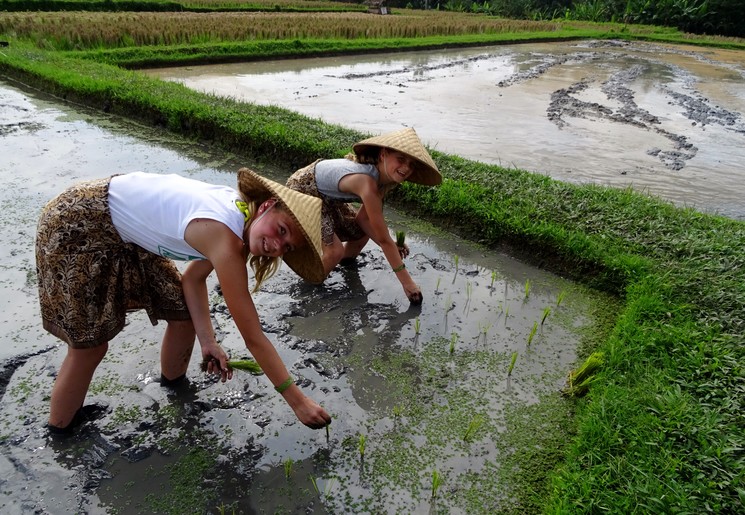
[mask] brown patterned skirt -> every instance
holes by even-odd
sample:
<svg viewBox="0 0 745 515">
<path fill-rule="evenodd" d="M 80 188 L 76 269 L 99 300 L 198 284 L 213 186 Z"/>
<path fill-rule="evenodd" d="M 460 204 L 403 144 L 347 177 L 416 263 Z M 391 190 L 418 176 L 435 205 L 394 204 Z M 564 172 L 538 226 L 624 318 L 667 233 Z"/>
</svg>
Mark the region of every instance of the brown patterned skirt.
<svg viewBox="0 0 745 515">
<path fill-rule="evenodd" d="M 149 252 L 136 245 L 124 243 L 113 225 L 108 205 L 108 189 L 110 177 L 78 184 L 66 190 L 47 204 L 42 211 L 38 225 L 36 240 L 36 263 L 43 328 L 76 348 L 91 348 L 109 341 L 124 327 L 127 310 L 145 309 L 154 326 L 158 320 L 189 320 L 189 315 L 181 284 L 181 275 L 171 260 Z"/>
<path fill-rule="evenodd" d="M 318 190 L 315 178 L 315 165 L 321 160 L 317 160 L 309 165 L 293 173 L 285 184 L 292 189 L 322 199 L 322 240 L 325 245 L 332 245 L 334 233 L 344 242 L 358 240 L 366 235 L 356 221 L 357 210 L 347 202 L 324 197 Z"/>
</svg>

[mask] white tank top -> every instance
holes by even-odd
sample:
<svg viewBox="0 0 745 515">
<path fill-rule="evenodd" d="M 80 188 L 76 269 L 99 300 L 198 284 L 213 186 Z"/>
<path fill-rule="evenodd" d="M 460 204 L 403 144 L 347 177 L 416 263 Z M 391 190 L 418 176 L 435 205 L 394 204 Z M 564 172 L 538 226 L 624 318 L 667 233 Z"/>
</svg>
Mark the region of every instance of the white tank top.
<svg viewBox="0 0 745 515">
<path fill-rule="evenodd" d="M 136 172 L 112 177 L 109 188 L 109 206 L 113 224 L 125 242 L 136 244 L 151 252 L 175 260 L 192 260 L 206 258 L 185 242 L 184 235 L 187 225 L 196 218 L 206 218 L 222 222 L 242 239 L 244 224 L 244 216 L 234 202 L 241 199 L 240 194 L 233 188 L 205 183 L 173 174 L 169 175 Z"/>
</svg>

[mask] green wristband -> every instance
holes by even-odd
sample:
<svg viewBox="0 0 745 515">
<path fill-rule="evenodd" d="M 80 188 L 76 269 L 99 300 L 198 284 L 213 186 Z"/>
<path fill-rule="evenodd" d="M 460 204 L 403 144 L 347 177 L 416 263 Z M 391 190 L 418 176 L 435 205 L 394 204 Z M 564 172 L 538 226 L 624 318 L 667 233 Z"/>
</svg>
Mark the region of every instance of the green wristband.
<svg viewBox="0 0 745 515">
<path fill-rule="evenodd" d="M 405 269 L 405 263 L 402 263 L 400 266 L 393 268 L 392 269 L 394 273 L 396 273 L 401 271 Z"/>
<path fill-rule="evenodd" d="M 282 393 L 294 383 L 294 379 L 290 375 L 284 382 L 279 385 L 274 387 L 277 392 L 281 394 Z"/>
</svg>

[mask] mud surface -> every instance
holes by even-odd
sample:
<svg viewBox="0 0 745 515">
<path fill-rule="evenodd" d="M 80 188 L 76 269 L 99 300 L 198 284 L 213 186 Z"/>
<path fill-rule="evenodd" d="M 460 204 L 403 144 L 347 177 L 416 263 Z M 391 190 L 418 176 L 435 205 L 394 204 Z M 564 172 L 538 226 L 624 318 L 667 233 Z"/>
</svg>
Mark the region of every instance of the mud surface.
<svg viewBox="0 0 745 515">
<path fill-rule="evenodd" d="M 635 188 L 701 210 L 745 220 L 745 173 L 741 164 L 745 154 L 745 52 L 633 42 L 592 42 L 529 44 L 453 50 L 150 70 L 145 73 L 181 82 L 193 88 L 258 103 L 279 105 L 326 121 L 377 134 L 402 125 L 413 126 L 431 148 L 485 162 L 536 171 L 563 180 Z"/>
<path fill-rule="evenodd" d="M 182 174 L 211 182 L 234 185 L 237 167 L 251 164 L 131 123 L 63 105 L 0 82 L 0 165 L 4 187 L 0 192 L 2 272 L 0 372 L 0 509 L 3 513 L 325 513 L 492 513 L 515 502 L 522 456 L 556 452 L 568 419 L 567 407 L 558 393 L 586 335 L 597 330 L 598 312 L 614 305 L 612 300 L 500 254 L 488 252 L 394 212 L 386 212 L 392 229 L 405 230 L 412 254 L 406 263 L 425 295 L 423 306 L 411 308 L 377 248 L 368 248 L 355 266 L 337 269 L 321 287 L 306 285 L 284 267 L 255 298 L 263 326 L 302 388 L 335 416 L 329 433 L 303 427 L 265 379 L 237 372 L 232 382 L 218 384 L 198 371 L 199 352 L 193 354 L 188 383 L 176 389 L 159 386 L 159 344 L 163 326 L 151 327 L 143 315 L 134 313 L 97 371 L 87 401 L 104 407 L 102 416 L 83 425 L 72 439 L 51 439 L 45 430 L 49 393 L 66 347 L 42 330 L 38 315 L 33 250 L 36 219 L 43 204 L 64 187 L 81 180 L 135 170 Z M 223 346 L 236 358 L 246 356 L 245 348 L 233 326 L 215 283 L 209 284 L 214 321 Z M 259 169 L 262 173 L 283 181 L 278 170 Z M 433 473 L 442 480 L 432 497 Z M 507 373 L 514 352 L 516 359 L 512 374 Z"/>
</svg>

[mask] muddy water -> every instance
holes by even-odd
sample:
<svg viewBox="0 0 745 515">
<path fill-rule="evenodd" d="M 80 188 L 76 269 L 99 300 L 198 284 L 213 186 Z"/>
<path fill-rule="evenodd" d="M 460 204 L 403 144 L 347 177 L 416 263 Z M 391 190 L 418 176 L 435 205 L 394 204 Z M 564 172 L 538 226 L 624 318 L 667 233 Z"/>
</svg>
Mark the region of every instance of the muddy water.
<svg viewBox="0 0 745 515">
<path fill-rule="evenodd" d="M 368 56 L 340 57 L 151 70 L 144 73 L 181 82 L 192 88 L 247 101 L 278 105 L 336 124 L 375 134 L 412 125 L 431 148 L 476 160 L 535 171 L 563 180 L 633 188 L 702 210 L 745 220 L 745 183 L 742 163 L 745 155 L 745 52 L 643 43 L 585 42 L 573 43 L 528 44 Z"/>
<path fill-rule="evenodd" d="M 108 406 L 106 413 L 68 440 L 51 440 L 44 430 L 50 389 L 66 350 L 63 345 L 40 329 L 33 263 L 33 242 L 36 219 L 43 204 L 61 189 L 79 180 L 137 170 L 182 174 L 211 182 L 232 185 L 239 165 L 252 165 L 149 128 L 57 103 L 0 83 L 0 166 L 4 188 L 0 191 L 2 272 L 0 371 L 0 511 L 6 513 L 155 513 L 216 512 L 222 508 L 227 513 L 439 513 L 492 512 L 508 504 L 517 465 L 511 460 L 523 446 L 552 448 L 568 411 L 557 393 L 586 333 L 598 330 L 597 310 L 613 306 L 612 300 L 506 256 L 484 250 L 393 211 L 385 213 L 392 228 L 406 231 L 412 254 L 406 263 L 425 295 L 423 306 L 411 308 L 377 248 L 367 248 L 355 267 L 338 268 L 321 287 L 306 285 L 285 268 L 255 297 L 263 327 L 306 392 L 330 410 L 335 419 L 328 434 L 303 427 L 265 379 L 238 372 L 232 381 L 218 385 L 198 371 L 199 352 L 193 354 L 188 385 L 172 391 L 157 384 L 161 326 L 151 327 L 143 315 L 134 313 L 97 371 L 87 400 Z M 236 358 L 247 354 L 213 282 L 209 284 L 213 316 L 223 346 Z M 436 470 L 444 480 L 437 496 L 431 499 L 432 475 Z M 261 172 L 282 181 L 277 171 L 263 168 Z M 507 373 L 513 353 L 517 353 L 513 373 Z"/>
</svg>

